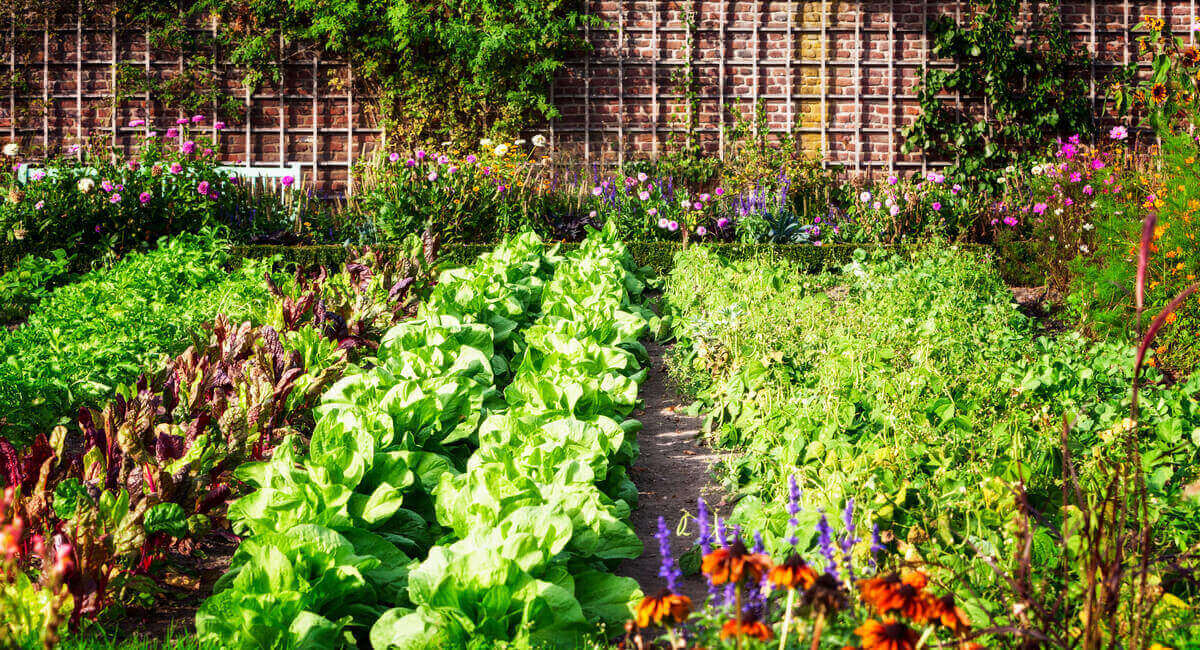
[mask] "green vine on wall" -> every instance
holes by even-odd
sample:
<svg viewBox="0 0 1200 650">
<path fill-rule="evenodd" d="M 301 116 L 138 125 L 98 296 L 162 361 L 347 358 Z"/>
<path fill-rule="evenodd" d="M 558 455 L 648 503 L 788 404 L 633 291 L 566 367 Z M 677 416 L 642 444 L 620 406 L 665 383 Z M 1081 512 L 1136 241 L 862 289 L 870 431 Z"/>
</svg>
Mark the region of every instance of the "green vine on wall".
<svg viewBox="0 0 1200 650">
<path fill-rule="evenodd" d="M 975 0 L 968 3 L 962 22 L 946 15 L 930 20 L 929 32 L 932 54 L 953 61 L 953 69 L 928 69 L 916 91 L 922 114 L 902 131 L 905 153 L 920 150 L 933 157 L 955 161 L 958 173 L 973 177 L 1009 165 L 1020 152 L 1043 144 L 1048 137 L 1094 132 L 1093 112 L 1088 93 L 1089 56 L 1075 48 L 1063 24 L 1058 1 L 1035 3 L 1031 23 L 1023 24 L 1022 0 Z M 988 116 L 964 107 L 957 98 L 985 100 Z"/>
<path fill-rule="evenodd" d="M 284 70 L 288 57 L 318 55 L 327 61 L 345 61 L 353 67 L 356 84 L 372 97 L 391 137 L 404 144 L 448 140 L 468 141 L 490 133 L 510 135 L 559 114 L 550 100 L 549 87 L 567 59 L 587 48 L 582 27 L 603 24 L 584 12 L 584 0 L 113 0 L 98 7 L 96 0 L 83 0 L 85 23 L 107 25 L 114 15 L 118 30 L 146 34 L 156 54 L 175 55 L 184 63 L 178 71 L 166 76 L 130 65 L 118 69 L 117 99 L 147 93 L 172 109 L 206 111 L 216 106 L 224 117 L 240 118 L 241 102 L 224 87 L 221 68 L 227 63 L 240 73 L 242 84 L 251 89 L 285 83 Z M 24 5 L 9 17 L 31 25 L 75 20 L 79 0 L 16 0 Z"/>
</svg>

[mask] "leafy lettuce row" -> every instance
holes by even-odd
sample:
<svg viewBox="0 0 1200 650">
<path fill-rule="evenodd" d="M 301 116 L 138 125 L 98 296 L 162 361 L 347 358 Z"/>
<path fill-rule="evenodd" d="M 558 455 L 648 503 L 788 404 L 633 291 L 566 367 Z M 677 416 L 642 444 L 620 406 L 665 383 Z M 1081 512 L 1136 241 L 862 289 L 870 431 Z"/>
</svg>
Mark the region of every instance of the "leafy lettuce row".
<svg viewBox="0 0 1200 650">
<path fill-rule="evenodd" d="M 509 241 L 468 268 L 444 272 L 431 296 L 415 318 L 388 330 L 380 343 L 373 368 L 346 376 L 323 394 L 312 439 L 305 450 L 297 436 L 286 439 L 270 460 L 241 466 L 236 475 L 257 490 L 231 504 L 228 515 L 236 531 L 247 536 L 215 590 L 197 614 L 197 633 L 229 647 L 337 647 L 361 635 L 389 608 L 410 605 L 409 568 L 445 535 L 436 518 L 433 493 L 442 476 L 461 473 L 478 441 L 478 426 L 492 413 L 506 408 L 496 379 L 507 375 L 514 354 L 524 347 L 521 332 L 538 314 L 543 289 L 560 258 L 532 234 Z"/>
<path fill-rule="evenodd" d="M 197 618 L 198 633 L 227 647 L 333 647 L 370 641 L 377 648 L 421 648 L 512 641 L 573 646 L 599 622 L 623 623 L 640 594 L 634 581 L 607 573 L 614 562 L 641 554 L 641 543 L 625 522 L 638 494 L 625 470 L 637 453 L 635 435 L 641 424 L 629 419 L 644 373 L 638 363 L 650 314 L 636 306 L 642 287 L 623 247 L 606 232 L 595 235 L 566 262 L 531 235 L 509 241 L 468 268 L 447 271 L 417 317 L 390 330 L 379 345 L 375 368 L 343 378 L 322 396 L 315 432 L 305 454 L 298 439 L 289 439 L 269 461 L 242 466 L 237 475 L 258 489 L 229 508 L 236 530 L 248 536 Z"/>
<path fill-rule="evenodd" d="M 536 646 L 576 647 L 598 622 L 617 626 L 629 618 L 632 604 L 642 596 L 635 581 L 608 573 L 615 562 L 640 555 L 643 545 L 626 522 L 638 494 L 625 469 L 637 454 L 635 438 L 640 424 L 628 417 L 636 405 L 638 387 L 645 376 L 637 358 L 646 354 L 639 341 L 649 326 L 651 314 L 635 304 L 643 288 L 622 245 L 608 232 L 595 234 L 559 268 L 542 293 L 542 317 L 524 332 L 524 345 L 514 363 L 512 380 L 503 393 L 508 410 L 489 414 L 478 430 L 478 446 L 462 473 L 443 473 L 436 491 L 436 519 L 458 539 L 435 546 L 409 576 L 409 603 L 387 611 L 371 629 L 372 647 L 408 650 L 505 641 Z"/>
</svg>

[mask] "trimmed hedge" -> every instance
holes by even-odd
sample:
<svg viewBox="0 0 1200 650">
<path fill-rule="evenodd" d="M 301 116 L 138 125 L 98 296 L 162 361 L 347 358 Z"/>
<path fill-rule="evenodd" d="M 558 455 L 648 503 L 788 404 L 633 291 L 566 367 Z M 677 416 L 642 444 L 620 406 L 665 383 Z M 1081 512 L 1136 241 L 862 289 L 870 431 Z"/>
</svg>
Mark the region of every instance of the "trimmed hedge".
<svg viewBox="0 0 1200 650">
<path fill-rule="evenodd" d="M 712 242 L 699 245 L 716 249 L 728 259 L 742 259 L 766 252 L 795 263 L 812 273 L 841 267 L 852 259 L 854 250 L 861 248 L 870 251 L 881 248 L 895 251 L 904 256 L 918 245 L 868 246 L 849 244 L 834 244 L 826 246 L 750 244 Z M 280 255 L 285 261 L 305 265 L 339 266 L 347 260 L 350 248 L 340 245 L 321 245 L 317 246 L 236 246 L 231 250 L 234 257 L 256 258 Z M 1026 247 L 1018 244 L 1001 249 L 982 244 L 964 244 L 963 246 L 994 251 L 1003 277 L 1012 285 L 1033 286 L 1042 284 L 1041 275 L 1029 261 L 1030 256 Z M 682 244 L 675 242 L 631 242 L 626 245 L 638 266 L 649 266 L 662 276 L 671 271 L 674 255 L 682 249 Z M 450 266 L 470 263 L 479 255 L 491 249 L 493 244 L 461 244 L 443 246 L 440 254 L 443 264 Z M 402 252 L 400 246 L 385 244 L 373 246 L 375 250 L 386 252 L 393 250 L 398 254 Z M 564 252 L 578 247 L 577 243 L 564 242 L 560 244 Z"/>
<path fill-rule="evenodd" d="M 862 248 L 869 251 L 879 247 L 848 244 L 832 244 L 819 247 L 808 245 L 784 245 L 724 243 L 706 243 L 702 245 L 718 249 L 724 255 L 732 259 L 740 259 L 768 251 L 814 272 L 840 267 L 852 259 L 854 249 Z M 239 245 L 232 247 L 231 254 L 233 258 L 258 258 L 280 255 L 285 261 L 305 265 L 339 266 L 347 260 L 350 248 L 342 245 L 287 246 L 267 245 Z M 994 251 L 1002 276 L 1009 284 L 1017 286 L 1037 286 L 1044 283 L 1044 275 L 1037 268 L 1031 248 L 1023 243 L 1013 243 L 1002 248 L 977 244 L 963 245 Z M 626 245 L 638 266 L 649 266 L 661 275 L 670 271 L 674 255 L 683 247 L 678 242 L 631 242 Z M 442 246 L 441 258 L 446 265 L 468 264 L 482 253 L 492 249 L 495 244 L 457 244 Z M 26 252 L 22 246 L 0 246 L 0 270 L 8 268 Z M 399 244 L 377 244 L 374 249 L 383 252 L 404 253 Z M 902 253 L 914 245 L 883 246 Z M 577 243 L 561 243 L 564 252 L 577 247 Z"/>
</svg>

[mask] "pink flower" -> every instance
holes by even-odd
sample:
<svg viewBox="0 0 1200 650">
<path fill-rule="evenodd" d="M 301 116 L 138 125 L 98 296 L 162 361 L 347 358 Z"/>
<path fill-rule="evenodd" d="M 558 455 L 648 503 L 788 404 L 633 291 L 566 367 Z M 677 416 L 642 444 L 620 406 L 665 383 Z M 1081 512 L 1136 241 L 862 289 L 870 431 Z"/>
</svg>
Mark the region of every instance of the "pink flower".
<svg viewBox="0 0 1200 650">
<path fill-rule="evenodd" d="M 708 233 L 707 229 L 703 226 L 696 227 L 696 234 L 701 237 L 706 236 Z"/>
<path fill-rule="evenodd" d="M 898 204 L 893 204 L 889 209 L 889 215 L 894 216 L 899 215 L 900 209 Z"/>
<path fill-rule="evenodd" d="M 142 205 L 146 205 L 151 199 L 151 194 L 148 192 L 142 192 L 139 196 L 139 200 Z"/>
<path fill-rule="evenodd" d="M 651 197 L 650 193 L 644 190 L 639 192 L 638 196 L 641 201 L 648 201 Z"/>
<path fill-rule="evenodd" d="M 667 229 L 672 232 L 678 231 L 679 227 L 678 222 L 674 221 L 670 221 L 667 226 Z"/>
<path fill-rule="evenodd" d="M 1128 133 L 1126 127 L 1119 125 L 1111 128 L 1109 134 L 1110 139 L 1120 141 L 1126 139 Z"/>
<path fill-rule="evenodd" d="M 416 151 L 415 156 L 417 160 L 423 160 L 426 156 L 427 155 L 425 151 L 420 149 Z"/>
<path fill-rule="evenodd" d="M 189 120 L 186 118 L 180 118 L 176 119 L 175 124 L 180 125 L 184 125 L 189 123 Z"/>
<path fill-rule="evenodd" d="M 699 201 L 706 203 L 711 199 L 710 195 L 706 193 L 702 193 L 699 197 Z"/>
<path fill-rule="evenodd" d="M 179 136 L 179 130 L 171 126 L 165 133 L 165 137 L 170 138 L 174 138 Z"/>
<path fill-rule="evenodd" d="M 669 227 L 670 221 L 664 217 L 658 220 L 657 224 L 660 229 L 665 229 Z"/>
<path fill-rule="evenodd" d="M 287 187 L 291 187 L 295 182 L 295 178 L 290 175 L 285 175 L 280 181 L 281 185 L 286 188 Z"/>
<path fill-rule="evenodd" d="M 207 181 L 200 181 L 197 186 L 197 192 L 202 195 L 207 195 L 209 191 L 210 185 Z"/>
<path fill-rule="evenodd" d="M 415 160 L 411 158 L 410 158 L 405 162 L 406 167 L 411 168 L 415 166 L 417 164 Z"/>
<path fill-rule="evenodd" d="M 207 118 L 203 115 L 196 115 L 191 118 L 191 122 L 197 124 L 203 123 Z"/>
<path fill-rule="evenodd" d="M 132 171 L 137 170 L 139 166 L 139 161 L 135 160 L 129 160 L 127 163 L 127 167 Z"/>
<path fill-rule="evenodd" d="M 202 151 L 203 155 L 207 157 L 211 157 L 214 153 L 214 151 L 210 148 L 206 148 Z"/>
<path fill-rule="evenodd" d="M 1096 170 L 1102 169 L 1105 167 L 1105 163 L 1101 159 L 1097 158 L 1093 159 L 1090 165 L 1091 169 Z"/>
<path fill-rule="evenodd" d="M 941 207 L 942 207 L 940 203 L 935 201 L 936 202 L 933 202 L 931 206 L 934 211 L 940 211 Z"/>
<path fill-rule="evenodd" d="M 428 175 L 427 177 L 428 181 L 432 182 L 437 180 L 438 179 L 438 175 L 436 171 L 431 171 Z"/>
<path fill-rule="evenodd" d="M 458 171 L 458 167 L 456 166 L 449 166 L 446 171 L 447 175 L 452 175 Z"/>
<path fill-rule="evenodd" d="M 640 172 L 637 174 L 637 178 L 639 182 L 645 182 L 648 178 L 647 174 L 644 173 L 644 172 Z"/>
<path fill-rule="evenodd" d="M 45 204 L 44 201 L 40 200 L 35 204 L 34 208 L 39 210 L 43 209 Z"/>
<path fill-rule="evenodd" d="M 476 156 L 473 154 L 469 154 L 465 159 L 468 164 L 472 164 L 476 162 L 477 160 Z"/>
<path fill-rule="evenodd" d="M 603 193 L 603 189 L 599 186 L 596 186 L 592 188 L 591 192 L 593 196 L 599 197 Z"/>
<path fill-rule="evenodd" d="M 723 229 L 729 226 L 731 222 L 728 218 L 722 217 L 717 220 L 716 224 L 718 228 Z"/>
<path fill-rule="evenodd" d="M 226 124 L 222 121 L 218 121 L 214 123 L 214 129 L 218 131 L 222 130 L 226 128 Z"/>
<path fill-rule="evenodd" d="M 121 196 L 119 193 L 115 193 L 110 196 L 109 202 L 115 204 L 121 202 Z"/>
<path fill-rule="evenodd" d="M 112 182 L 106 179 L 102 181 L 101 186 L 102 189 L 107 192 L 111 192 L 114 190 L 114 186 Z"/>
<path fill-rule="evenodd" d="M 655 208 L 649 208 L 651 209 L 647 210 L 647 214 L 652 217 L 657 215 L 659 211 Z"/>
<path fill-rule="evenodd" d="M 1073 172 L 1069 177 L 1069 181 L 1075 183 L 1080 182 L 1082 177 L 1080 172 Z"/>
<path fill-rule="evenodd" d="M 1047 208 L 1047 204 L 1042 202 L 1038 202 L 1033 206 L 1033 210 L 1036 214 L 1040 215 L 1044 214 Z"/>
<path fill-rule="evenodd" d="M 952 195 L 957 195 L 962 189 L 961 185 L 957 184 L 956 184 L 952 186 L 951 191 Z"/>
<path fill-rule="evenodd" d="M 191 154 L 195 152 L 196 146 L 195 141 L 187 140 L 182 143 L 180 147 L 180 151 L 185 154 Z"/>
<path fill-rule="evenodd" d="M 1018 221 L 1016 217 L 1012 215 L 1004 217 L 1003 221 L 1007 226 L 1013 227 L 1017 225 Z"/>
<path fill-rule="evenodd" d="M 393 163 L 399 161 L 400 157 L 398 153 L 394 152 L 393 152 L 388 155 L 388 160 Z"/>
<path fill-rule="evenodd" d="M 147 123 L 142 119 L 133 119 L 128 124 L 129 127 L 134 128 L 143 126 Z"/>
<path fill-rule="evenodd" d="M 170 166 L 169 171 L 173 174 L 177 174 L 181 173 L 183 169 L 181 165 L 177 162 L 173 162 Z"/>
<path fill-rule="evenodd" d="M 1090 184 L 1089 185 L 1085 185 L 1083 189 L 1082 190 L 1084 194 L 1089 196 L 1093 194 L 1094 190 Z"/>
<path fill-rule="evenodd" d="M 693 208 L 696 210 L 702 210 L 704 206 L 703 205 L 703 204 L 698 201 L 693 203 Z"/>
<path fill-rule="evenodd" d="M 719 187 L 715 188 L 714 193 L 718 197 L 723 195 L 724 194 L 724 190 L 722 187 Z"/>
<path fill-rule="evenodd" d="M 897 177 L 893 175 L 894 176 L 889 176 L 887 179 L 887 183 L 890 185 L 894 185 L 898 182 L 898 178 Z"/>
</svg>

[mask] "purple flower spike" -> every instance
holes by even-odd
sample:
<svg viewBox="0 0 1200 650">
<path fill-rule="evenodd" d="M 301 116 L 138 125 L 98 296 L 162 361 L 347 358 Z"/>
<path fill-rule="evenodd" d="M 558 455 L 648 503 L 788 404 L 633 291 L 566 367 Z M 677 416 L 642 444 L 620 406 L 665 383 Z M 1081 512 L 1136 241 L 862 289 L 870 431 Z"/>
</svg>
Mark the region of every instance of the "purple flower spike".
<svg viewBox="0 0 1200 650">
<path fill-rule="evenodd" d="M 671 554 L 670 539 L 670 532 L 664 519 L 661 515 L 658 519 L 658 529 L 656 535 L 659 545 L 661 564 L 658 575 L 664 578 L 669 590 L 678 593 L 678 582 L 682 575 Z"/>
<path fill-rule="evenodd" d="M 751 552 L 755 554 L 760 554 L 765 552 L 765 545 L 761 531 L 756 530 L 754 534 L 754 544 Z"/>
<path fill-rule="evenodd" d="M 717 519 L 717 530 L 718 538 L 723 546 L 728 546 L 728 533 L 725 520 L 719 516 Z"/>
<path fill-rule="evenodd" d="M 794 475 L 789 477 L 789 499 L 787 511 L 790 516 L 788 522 L 790 528 L 790 534 L 787 541 L 790 545 L 794 546 L 798 544 L 798 537 L 796 533 L 799 526 L 799 521 L 797 516 L 801 509 L 799 503 L 801 492 Z"/>
<path fill-rule="evenodd" d="M 822 512 L 818 525 L 820 551 L 823 557 L 827 560 L 826 573 L 838 580 L 839 575 L 835 558 L 835 550 L 832 531 L 824 512 Z"/>
<path fill-rule="evenodd" d="M 709 520 L 710 518 L 707 505 L 703 498 L 698 498 L 698 513 L 697 517 L 699 529 L 699 544 L 702 554 L 706 555 L 712 551 L 712 533 Z"/>
<path fill-rule="evenodd" d="M 884 550 L 880 537 L 880 529 L 878 523 L 873 523 L 872 528 L 870 554 L 871 552 L 870 565 L 873 570 L 876 566 L 877 558 L 878 554 Z"/>
</svg>

